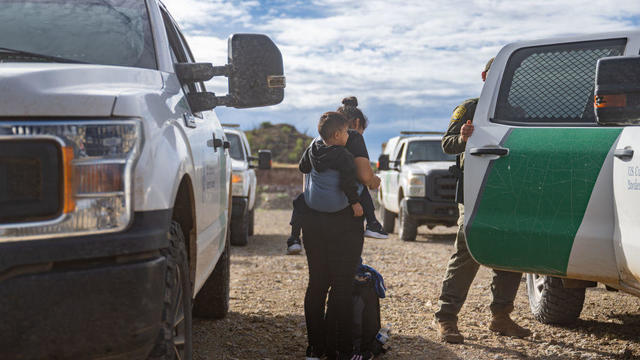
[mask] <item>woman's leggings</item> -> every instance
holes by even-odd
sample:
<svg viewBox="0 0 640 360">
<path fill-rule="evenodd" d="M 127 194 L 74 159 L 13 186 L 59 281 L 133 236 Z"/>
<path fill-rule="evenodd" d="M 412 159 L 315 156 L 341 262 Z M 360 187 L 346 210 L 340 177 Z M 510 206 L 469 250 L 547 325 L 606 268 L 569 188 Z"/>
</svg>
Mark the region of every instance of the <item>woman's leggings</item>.
<svg viewBox="0 0 640 360">
<path fill-rule="evenodd" d="M 354 276 L 360 261 L 363 245 L 363 217 L 354 217 L 351 208 L 348 207 L 336 213 L 324 213 L 315 211 L 305 214 L 302 224 L 303 234 L 303 241 L 307 257 L 309 272 L 309 281 L 305 297 L 304 307 L 309 345 L 318 351 L 326 351 L 327 328 L 325 321 L 325 306 L 327 294 L 330 287 L 329 302 L 332 314 L 337 320 L 336 338 L 338 351 L 349 354 L 352 350 L 352 293 Z"/>
</svg>

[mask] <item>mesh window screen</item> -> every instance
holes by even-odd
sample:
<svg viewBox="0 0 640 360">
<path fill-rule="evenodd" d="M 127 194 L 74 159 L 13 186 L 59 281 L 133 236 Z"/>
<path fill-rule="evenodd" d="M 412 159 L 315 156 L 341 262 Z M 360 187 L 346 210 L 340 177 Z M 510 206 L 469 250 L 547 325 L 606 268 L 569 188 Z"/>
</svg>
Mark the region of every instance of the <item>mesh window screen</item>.
<svg viewBox="0 0 640 360">
<path fill-rule="evenodd" d="M 593 104 L 594 79 L 597 59 L 604 57 L 622 55 L 627 39 L 608 40 L 573 43 L 520 49 L 513 53 L 507 64 L 499 94 L 495 114 L 494 122 L 547 123 L 560 123 L 587 122 L 595 123 Z"/>
</svg>

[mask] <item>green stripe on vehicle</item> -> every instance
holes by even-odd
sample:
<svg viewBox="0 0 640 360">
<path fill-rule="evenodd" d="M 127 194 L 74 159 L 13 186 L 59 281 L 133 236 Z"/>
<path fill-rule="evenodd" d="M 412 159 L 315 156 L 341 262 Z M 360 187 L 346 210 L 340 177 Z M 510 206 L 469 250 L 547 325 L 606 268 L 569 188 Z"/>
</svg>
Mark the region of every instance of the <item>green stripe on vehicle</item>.
<svg viewBox="0 0 640 360">
<path fill-rule="evenodd" d="M 477 210 L 468 229 L 468 246 L 473 256 L 479 263 L 501 269 L 547 274 L 566 275 L 569 258 L 575 236 L 582 221 L 597 178 L 607 155 L 622 130 L 613 128 L 522 128 L 513 130 L 502 145 L 510 150 L 509 155 L 494 161 L 493 167 L 489 168 L 485 183 L 477 203 Z"/>
</svg>

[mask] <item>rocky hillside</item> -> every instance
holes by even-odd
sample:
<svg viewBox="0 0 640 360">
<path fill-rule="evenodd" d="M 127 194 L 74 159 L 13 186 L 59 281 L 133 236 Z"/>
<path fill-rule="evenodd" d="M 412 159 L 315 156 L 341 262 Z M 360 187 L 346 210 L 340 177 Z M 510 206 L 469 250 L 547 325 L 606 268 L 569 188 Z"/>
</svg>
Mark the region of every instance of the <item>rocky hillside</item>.
<svg viewBox="0 0 640 360">
<path fill-rule="evenodd" d="M 282 163 L 297 163 L 306 147 L 310 144 L 312 137 L 302 133 L 298 132 L 294 126 L 287 124 L 272 124 L 269 122 L 262 122 L 258 128 L 251 130 L 245 132 L 250 144 L 251 149 L 255 154 L 260 149 L 267 149 L 272 151 L 272 161 Z"/>
</svg>

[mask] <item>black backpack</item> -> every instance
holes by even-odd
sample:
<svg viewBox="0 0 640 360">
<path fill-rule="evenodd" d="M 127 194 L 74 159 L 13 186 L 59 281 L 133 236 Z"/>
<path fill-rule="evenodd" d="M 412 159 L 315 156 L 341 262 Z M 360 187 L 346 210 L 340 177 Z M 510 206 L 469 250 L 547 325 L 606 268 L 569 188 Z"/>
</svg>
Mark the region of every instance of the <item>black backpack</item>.
<svg viewBox="0 0 640 360">
<path fill-rule="evenodd" d="M 352 336 L 354 349 L 363 354 L 370 354 L 374 356 L 385 353 L 387 350 L 381 343 L 376 340 L 376 336 L 381 327 L 379 298 L 375 288 L 375 281 L 373 277 L 366 278 L 356 278 L 354 281 L 354 288 L 352 300 L 353 308 L 353 319 Z M 327 349 L 329 354 L 334 353 L 337 346 L 335 332 L 337 322 L 329 310 L 325 316 L 327 332 Z"/>
</svg>

